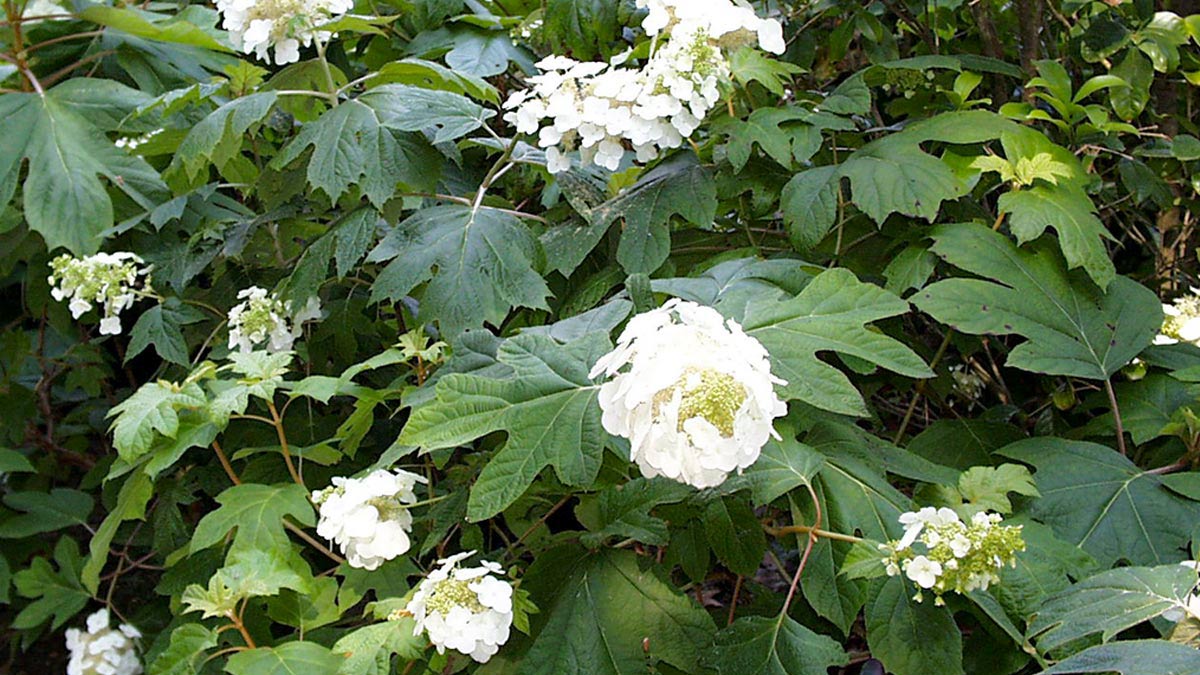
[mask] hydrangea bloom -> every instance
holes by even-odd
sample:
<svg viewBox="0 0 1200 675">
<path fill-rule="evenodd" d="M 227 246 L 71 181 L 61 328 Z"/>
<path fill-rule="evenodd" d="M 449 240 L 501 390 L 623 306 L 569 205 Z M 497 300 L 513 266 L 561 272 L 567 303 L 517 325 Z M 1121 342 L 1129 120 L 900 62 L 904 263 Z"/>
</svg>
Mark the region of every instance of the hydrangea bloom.
<svg viewBox="0 0 1200 675">
<path fill-rule="evenodd" d="M 944 604 L 941 596 L 947 592 L 967 593 L 977 589 L 982 590 L 999 581 L 999 570 L 1005 565 L 1015 566 L 1017 553 L 1026 549 L 1019 526 L 1002 526 L 1000 514 L 980 512 L 964 523 L 953 509 L 926 507 L 918 511 L 901 514 L 899 521 L 906 529 L 901 539 L 880 545 L 880 549 L 885 555 L 882 562 L 889 577 L 903 574 L 921 589 L 933 591 L 936 595 L 935 604 Z M 923 594 L 919 590 L 915 598 L 921 602 Z"/>
<path fill-rule="evenodd" d="M 721 484 L 731 471 L 740 471 L 757 461 L 761 448 L 774 433 L 772 420 L 786 413 L 786 406 L 775 394 L 773 385 L 785 382 L 771 375 L 768 353 L 757 340 L 745 334 L 736 322 L 724 319 L 716 310 L 674 298 L 658 309 L 638 315 L 629 322 L 613 351 L 598 360 L 589 377 L 610 376 L 599 392 L 603 426 L 610 433 L 631 439 L 631 458 L 647 478 L 660 475 L 703 489 Z"/>
<path fill-rule="evenodd" d="M 307 47 L 315 40 L 328 41 L 332 33 L 316 30 L 318 26 L 332 22 L 353 8 L 353 0 L 217 0 L 217 7 L 223 17 L 223 27 L 230 32 L 231 40 L 237 49 L 247 54 L 254 53 L 260 60 L 269 61 L 269 50 L 273 45 L 276 65 L 298 62 L 300 45 Z"/>
<path fill-rule="evenodd" d="M 67 254 L 61 255 L 49 263 L 52 272 L 48 279 L 54 299 L 60 301 L 70 298 L 69 307 L 73 317 L 77 319 L 98 304 L 103 314 L 99 329 L 101 334 L 116 335 L 122 331 L 119 315 L 121 311 L 131 306 L 136 298 L 138 286 L 149 288 L 148 269 L 141 267 L 144 261 L 138 256 L 129 252 L 99 253 L 83 258 L 75 258 Z"/>
<path fill-rule="evenodd" d="M 508 639 L 513 619 L 513 589 L 509 583 L 493 575 L 503 575 L 503 569 L 497 563 L 482 561 L 479 567 L 459 568 L 458 562 L 475 554 L 470 550 L 439 561 L 439 567 L 422 580 L 406 608 L 416 619 L 415 635 L 425 632 L 440 654 L 449 648 L 470 656 L 478 662 L 487 662 Z"/>
<path fill-rule="evenodd" d="M 66 631 L 66 644 L 70 654 L 67 670 L 68 675 L 141 675 L 143 669 L 136 652 L 136 640 L 142 636 L 137 629 L 127 624 L 122 624 L 116 629 L 111 628 L 108 608 L 103 608 L 90 615 L 86 622 L 86 633 L 74 627 Z"/>
<path fill-rule="evenodd" d="M 1163 304 L 1163 311 L 1165 315 L 1164 322 L 1159 335 L 1155 338 L 1154 345 L 1166 345 L 1185 342 L 1200 346 L 1200 288 L 1193 288 L 1190 295 L 1177 298 L 1172 305 Z"/>
<path fill-rule="evenodd" d="M 236 348 L 245 353 L 251 352 L 257 345 L 266 341 L 268 351 L 276 352 L 290 350 L 295 340 L 300 336 L 303 323 L 320 318 L 321 314 L 319 300 L 315 297 L 310 298 L 307 304 L 294 313 L 289 321 L 288 317 L 290 313 L 281 300 L 264 289 L 255 286 L 240 291 L 237 297 L 243 301 L 228 312 L 229 334 L 228 346 L 231 351 Z"/>
<path fill-rule="evenodd" d="M 342 550 L 351 566 L 374 571 L 384 562 L 398 557 L 408 551 L 411 545 L 408 534 L 412 526 L 412 517 L 407 506 L 418 502 L 414 489 L 417 484 L 426 482 L 422 476 L 402 470 L 389 471 L 380 469 L 361 479 L 338 477 L 333 478 L 331 487 L 312 493 L 312 500 L 319 508 L 318 534 L 336 543 Z"/>
<path fill-rule="evenodd" d="M 546 149 L 547 167 L 552 174 L 570 169 L 569 151 L 578 147 L 583 162 L 617 170 L 628 143 L 642 163 L 656 158 L 661 150 L 678 147 L 689 137 L 720 98 L 719 86 L 730 78 L 729 64 L 722 50 L 756 43 L 765 50 L 781 54 L 785 47 L 779 22 L 759 18 L 751 8 L 725 0 L 639 0 L 638 5 L 651 9 L 642 26 L 649 35 L 670 34 L 664 45 L 659 45 L 642 69 L 622 68 L 599 62 L 580 62 L 561 56 L 551 56 L 537 63 L 543 74 L 529 78 L 532 89 L 517 91 L 505 102 L 506 118 L 521 133 L 538 135 L 538 145 Z"/>
</svg>

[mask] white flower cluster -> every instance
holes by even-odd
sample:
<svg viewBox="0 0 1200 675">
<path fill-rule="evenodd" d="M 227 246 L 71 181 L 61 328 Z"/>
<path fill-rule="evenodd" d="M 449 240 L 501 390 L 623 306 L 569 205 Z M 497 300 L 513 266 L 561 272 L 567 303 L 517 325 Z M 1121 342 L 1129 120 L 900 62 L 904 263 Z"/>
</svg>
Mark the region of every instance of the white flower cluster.
<svg viewBox="0 0 1200 675">
<path fill-rule="evenodd" d="M 315 28 L 331 22 L 353 9 L 353 0 L 217 0 L 217 8 L 224 17 L 223 26 L 229 33 L 235 48 L 247 54 L 254 53 L 260 60 L 269 61 L 268 51 L 273 45 L 275 52 L 275 64 L 280 65 L 297 62 L 301 45 L 307 47 L 315 40 L 328 41 L 333 34 Z"/>
<path fill-rule="evenodd" d="M 229 336 L 228 347 L 231 351 L 236 348 L 245 353 L 249 353 L 259 344 L 266 341 L 268 351 L 275 352 L 290 350 L 295 340 L 301 335 L 303 322 L 321 318 L 320 302 L 316 297 L 311 297 L 305 306 L 293 313 L 273 294 L 257 286 L 240 291 L 237 297 L 243 301 L 228 312 Z"/>
<path fill-rule="evenodd" d="M 505 103 L 506 118 L 522 134 L 539 134 L 538 145 L 546 149 L 547 167 L 551 173 L 563 172 L 573 165 L 566 153 L 578 147 L 582 161 L 616 171 L 625 152 L 626 142 L 635 150 L 639 162 L 651 161 L 664 149 L 679 147 L 695 130 L 720 97 L 719 86 L 729 80 L 729 64 L 722 50 L 755 43 L 765 50 L 780 54 L 786 49 L 779 22 L 759 18 L 751 8 L 726 0 L 638 0 L 638 6 L 651 10 L 642 25 L 648 35 L 670 34 L 666 44 L 658 46 L 642 69 L 621 68 L 600 62 L 579 62 L 563 56 L 551 56 L 536 64 L 544 73 L 528 79 L 533 89 L 514 92 Z"/>
<path fill-rule="evenodd" d="M 1200 346 L 1200 288 L 1192 287 L 1190 295 L 1177 298 L 1171 305 L 1163 304 L 1163 311 L 1165 315 L 1164 322 L 1159 335 L 1154 340 L 1155 345 L 1168 345 L 1183 342 Z"/>
<path fill-rule="evenodd" d="M 87 632 L 72 627 L 66 631 L 66 644 L 70 654 L 67 670 L 67 675 L 141 675 L 143 669 L 136 652 L 136 640 L 142 636 L 137 629 L 127 624 L 122 624 L 116 629 L 111 628 L 108 608 L 97 610 L 86 621 Z"/>
<path fill-rule="evenodd" d="M 389 471 L 380 469 L 361 479 L 338 477 L 332 479 L 333 485 L 325 490 L 312 492 L 312 500 L 319 508 L 318 535 L 337 543 L 352 567 L 375 571 L 383 562 L 396 558 L 409 550 L 411 544 L 408 534 L 412 526 L 412 517 L 408 507 L 418 501 L 414 489 L 416 484 L 427 482 L 422 476 L 402 470 Z"/>
<path fill-rule="evenodd" d="M 627 325 L 613 351 L 597 360 L 589 377 L 611 376 L 598 393 L 606 431 L 631 440 L 631 456 L 646 477 L 662 475 L 701 489 L 721 484 L 731 471 L 744 469 L 755 462 L 769 437 L 775 435 L 772 419 L 786 414 L 786 405 L 775 395 L 774 386 L 785 382 L 771 375 L 768 353 L 757 340 L 745 334 L 736 322 L 724 319 L 716 310 L 673 298 L 660 308 L 637 315 Z"/>
<path fill-rule="evenodd" d="M 1002 518 L 999 514 L 982 512 L 975 514 L 969 523 L 964 523 L 953 509 L 927 507 L 900 515 L 899 522 L 906 527 L 902 539 L 879 545 L 885 556 L 882 560 L 888 576 L 905 575 L 922 589 L 932 590 L 936 594 L 935 605 L 945 604 L 941 596 L 947 592 L 967 593 L 977 589 L 982 590 L 999 581 L 999 571 L 1004 565 L 1015 566 L 1017 553 L 1025 549 L 1021 526 L 1001 526 Z M 921 602 L 922 594 L 919 590 L 914 598 Z"/>
<path fill-rule="evenodd" d="M 459 561 L 474 555 L 474 550 L 437 561 L 441 566 L 422 580 L 406 609 L 416 620 L 415 636 L 425 632 L 440 654 L 449 648 L 470 656 L 479 663 L 486 662 L 508 639 L 513 619 L 513 589 L 509 583 L 492 575 L 503 575 L 501 565 L 483 560 L 479 567 L 458 568 Z"/>
<path fill-rule="evenodd" d="M 985 390 L 986 384 L 982 378 L 963 364 L 951 367 L 950 372 L 953 382 L 954 389 L 967 401 L 977 401 Z"/>
<path fill-rule="evenodd" d="M 83 258 L 75 258 L 67 254 L 60 255 L 50 263 L 51 274 L 48 278 L 53 298 L 60 301 L 70 298 L 69 308 L 73 317 L 77 319 L 98 304 L 103 314 L 99 328 L 100 334 L 115 335 L 120 334 L 122 330 L 119 313 L 133 304 L 139 286 L 149 289 L 148 268 L 141 267 L 144 261 L 138 256 L 129 252 L 111 253 L 99 253 Z"/>
<path fill-rule="evenodd" d="M 1178 622 L 1188 618 L 1200 621 L 1200 589 L 1188 596 L 1186 605 L 1174 607 L 1168 610 L 1162 614 L 1163 618 L 1169 621 Z M 1187 560 L 1179 564 L 1194 571 L 1200 573 L 1200 561 L 1192 560 Z"/>
<path fill-rule="evenodd" d="M 114 143 L 115 147 L 122 148 L 131 151 L 148 142 L 163 132 L 163 129 L 158 129 L 139 136 L 133 137 L 124 137 L 117 139 Z"/>
</svg>

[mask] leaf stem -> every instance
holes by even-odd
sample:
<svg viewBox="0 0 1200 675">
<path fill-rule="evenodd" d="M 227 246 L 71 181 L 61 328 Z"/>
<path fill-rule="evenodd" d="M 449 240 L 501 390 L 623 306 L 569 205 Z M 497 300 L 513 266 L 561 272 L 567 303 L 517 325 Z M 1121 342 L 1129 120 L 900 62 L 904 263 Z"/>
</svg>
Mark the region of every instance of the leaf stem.
<svg viewBox="0 0 1200 675">
<path fill-rule="evenodd" d="M 277 435 L 281 448 L 281 452 L 288 470 L 294 482 L 303 487 L 306 487 L 301 477 L 296 470 L 290 451 L 285 431 L 283 427 L 282 419 L 273 401 L 268 400 L 267 404 Z"/>
<path fill-rule="evenodd" d="M 1127 456 L 1127 449 L 1124 434 L 1123 422 L 1115 392 L 1111 382 L 1111 377 L 1105 380 L 1105 388 L 1112 410 L 1116 427 L 1118 449 L 1121 455 Z"/>
<path fill-rule="evenodd" d="M 319 38 L 316 42 L 316 48 L 321 67 L 324 74 L 329 93 L 327 97 L 333 107 L 339 106 L 338 89 L 335 83 L 329 63 L 326 57 L 326 51 L 327 43 Z"/>
<path fill-rule="evenodd" d="M 922 393 L 924 381 L 920 381 L 916 384 L 914 395 L 907 408 L 904 417 L 898 430 L 892 442 L 898 445 L 901 441 L 910 423 Z M 954 333 L 954 328 L 949 328 L 946 333 L 930 364 L 930 369 L 934 370 L 943 357 L 950 343 L 952 337 Z"/>
<path fill-rule="evenodd" d="M 814 525 L 808 531 L 807 541 L 797 569 L 791 583 L 780 614 L 780 623 L 786 615 L 799 584 L 799 580 L 806 565 L 812 550 L 819 536 L 816 532 L 822 532 L 819 527 L 822 523 L 822 511 L 819 499 L 810 484 L 806 482 L 805 486 L 812 500 L 815 511 Z"/>
<path fill-rule="evenodd" d="M 235 485 L 240 485 L 242 481 L 233 468 L 228 459 L 219 442 L 214 439 L 212 446 L 222 466 L 230 480 Z"/>
<path fill-rule="evenodd" d="M 282 521 L 284 527 L 314 548 L 334 562 L 340 565 L 345 562 L 344 558 L 335 553 L 310 535 L 301 528 L 285 518 Z"/>
<path fill-rule="evenodd" d="M 861 538 L 850 535 L 824 530 L 816 527 L 804 525 L 792 525 L 780 527 L 765 527 L 764 530 L 773 536 L 780 537 L 792 534 L 809 534 L 816 537 L 846 542 L 855 543 L 863 541 Z"/>
</svg>

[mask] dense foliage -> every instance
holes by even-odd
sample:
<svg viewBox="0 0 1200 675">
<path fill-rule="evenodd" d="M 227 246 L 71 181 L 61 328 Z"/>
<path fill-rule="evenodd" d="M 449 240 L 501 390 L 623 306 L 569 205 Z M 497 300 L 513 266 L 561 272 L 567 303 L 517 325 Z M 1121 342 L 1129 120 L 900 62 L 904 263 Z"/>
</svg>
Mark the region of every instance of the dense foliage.
<svg viewBox="0 0 1200 675">
<path fill-rule="evenodd" d="M 0 42 L 0 623 L 7 645 L 0 672 L 305 675 L 416 673 L 818 675 L 828 672 L 927 675 L 1108 672 L 1200 675 L 1200 594 L 1194 558 L 1200 557 L 1200 311 L 1198 254 L 1200 8 L 1189 2 L 1030 0 L 671 2 L 648 0 L 265 0 L 125 4 L 3 0 Z"/>
</svg>

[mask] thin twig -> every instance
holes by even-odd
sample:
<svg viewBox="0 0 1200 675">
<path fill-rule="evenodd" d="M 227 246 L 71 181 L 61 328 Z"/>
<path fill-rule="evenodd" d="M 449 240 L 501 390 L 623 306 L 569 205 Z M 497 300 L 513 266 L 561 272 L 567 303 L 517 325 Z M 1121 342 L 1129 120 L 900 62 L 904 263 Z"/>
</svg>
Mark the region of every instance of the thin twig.
<svg viewBox="0 0 1200 675">
<path fill-rule="evenodd" d="M 1127 455 L 1127 449 L 1124 434 L 1123 422 L 1115 392 L 1111 382 L 1111 378 L 1105 380 L 1105 389 L 1110 403 L 1114 418 L 1117 433 L 1118 449 L 1121 455 Z"/>
</svg>

